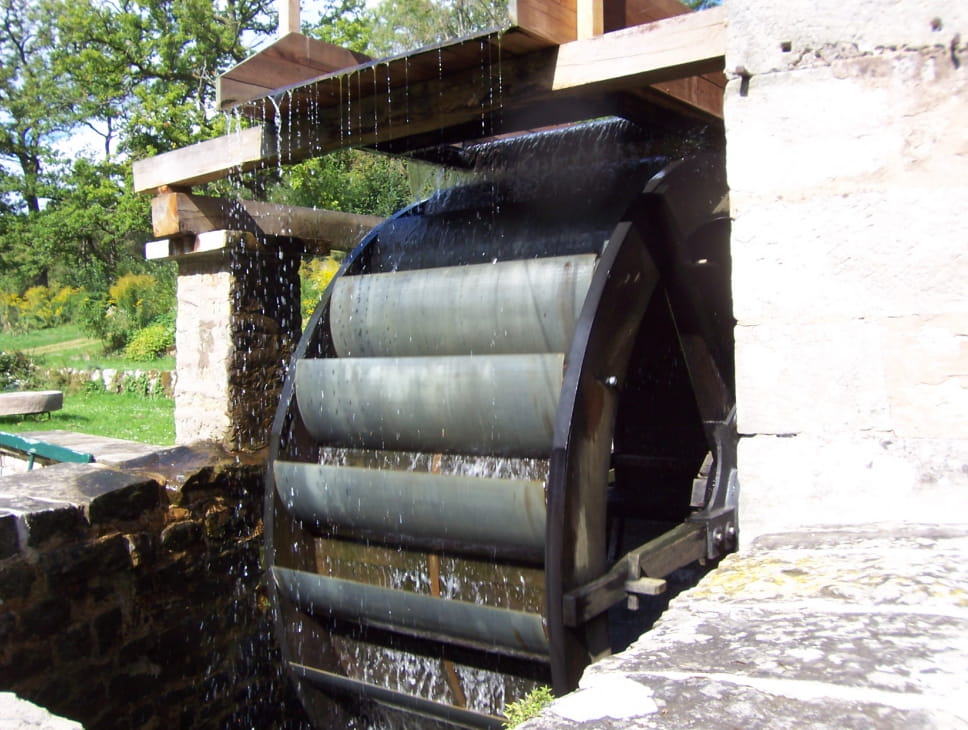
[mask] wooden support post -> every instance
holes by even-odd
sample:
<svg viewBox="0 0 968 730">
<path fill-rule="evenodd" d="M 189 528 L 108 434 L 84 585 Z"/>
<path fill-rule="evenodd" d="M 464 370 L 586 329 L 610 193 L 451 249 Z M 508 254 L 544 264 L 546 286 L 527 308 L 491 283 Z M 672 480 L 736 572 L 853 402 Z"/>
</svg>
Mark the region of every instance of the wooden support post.
<svg viewBox="0 0 968 730">
<path fill-rule="evenodd" d="M 577 41 L 602 35 L 604 31 L 604 0 L 577 0 L 576 29 Z"/>
<path fill-rule="evenodd" d="M 300 4 L 299 0 L 277 0 L 279 21 L 277 31 L 277 35 L 281 37 L 291 33 L 298 33 L 300 30 Z"/>
</svg>

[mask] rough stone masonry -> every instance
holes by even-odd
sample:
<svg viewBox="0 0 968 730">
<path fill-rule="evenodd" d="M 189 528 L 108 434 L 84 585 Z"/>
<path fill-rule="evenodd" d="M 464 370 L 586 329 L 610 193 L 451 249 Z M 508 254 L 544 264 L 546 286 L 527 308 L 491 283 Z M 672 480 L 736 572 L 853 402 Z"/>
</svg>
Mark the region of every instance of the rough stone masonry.
<svg viewBox="0 0 968 730">
<path fill-rule="evenodd" d="M 728 180 L 734 221 L 732 243 L 741 483 L 741 528 L 747 540 L 760 533 L 800 525 L 898 520 L 961 521 L 968 476 L 968 240 L 965 225 L 968 197 L 968 4 L 952 1 L 726 0 L 728 19 L 726 122 Z"/>
</svg>

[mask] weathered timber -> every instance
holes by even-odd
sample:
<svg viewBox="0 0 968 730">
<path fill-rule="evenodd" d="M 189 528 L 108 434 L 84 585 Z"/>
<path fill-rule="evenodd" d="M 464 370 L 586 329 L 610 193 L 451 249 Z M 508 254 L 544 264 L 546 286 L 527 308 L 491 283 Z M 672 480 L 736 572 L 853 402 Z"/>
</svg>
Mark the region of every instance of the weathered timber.
<svg viewBox="0 0 968 730">
<path fill-rule="evenodd" d="M 685 13 L 691 12 L 690 8 L 678 0 L 518 0 L 510 4 L 509 15 L 512 23 L 530 36 L 561 44 Z"/>
<path fill-rule="evenodd" d="M 577 39 L 577 23 L 576 0 L 519 0 L 509 3 L 509 12 L 514 25 L 521 28 L 529 35 L 557 44 L 565 43 Z"/>
<path fill-rule="evenodd" d="M 553 102 L 576 102 L 605 93 L 637 92 L 666 96 L 656 85 L 723 69 L 725 13 L 718 8 L 659 21 L 595 38 L 531 51 L 520 55 L 507 55 L 507 36 L 488 35 L 449 47 L 449 55 L 439 51 L 365 66 L 294 88 L 261 110 L 278 109 L 278 120 L 295 120 L 278 133 L 267 127 L 258 127 L 140 161 L 134 164 L 134 188 L 142 193 L 165 185 L 193 185 L 225 176 L 233 170 L 244 170 L 279 161 L 290 163 L 340 148 L 385 144 L 403 138 L 448 130 L 477 120 L 481 127 L 480 138 L 496 133 L 490 115 L 512 118 L 528 109 Z M 422 64 L 430 63 L 438 70 L 422 81 L 414 81 Z M 447 59 L 459 58 L 457 71 L 452 72 Z M 412 74 L 410 84 L 399 82 L 408 74 Z M 472 51 L 477 54 L 470 63 L 467 54 Z M 517 131 L 504 127 L 501 132 Z"/>
<path fill-rule="evenodd" d="M 580 40 L 595 37 L 604 33 L 604 0 L 576 0 L 576 39 Z"/>
<path fill-rule="evenodd" d="M 167 185 L 194 185 L 226 177 L 234 171 L 249 171 L 276 158 L 276 136 L 260 125 L 226 135 L 221 137 L 142 160 L 133 162 L 134 188 L 136 192 L 152 191 Z"/>
<path fill-rule="evenodd" d="M 277 4 L 278 6 L 279 19 L 278 32 L 281 35 L 300 31 L 300 4 L 299 0 L 278 0 Z"/>
<path fill-rule="evenodd" d="M 688 77 L 709 71 L 714 58 L 719 58 L 725 45 L 725 11 L 720 7 L 703 12 L 687 14 L 613 32 L 605 36 L 564 44 L 559 48 L 552 87 L 555 91 L 606 83 L 613 84 L 641 78 L 647 84 Z M 653 78 L 657 74 L 665 75 L 665 79 Z"/>
<path fill-rule="evenodd" d="M 219 230 L 196 234 L 184 234 L 145 243 L 145 259 L 150 260 L 174 260 L 189 256 L 196 258 L 222 256 L 231 249 L 246 249 L 253 250 L 258 247 L 258 241 L 253 234 L 241 231 Z"/>
<path fill-rule="evenodd" d="M 246 231 L 262 237 L 279 237 L 302 240 L 315 251 L 325 248 L 349 249 L 357 244 L 364 234 L 382 221 L 381 217 L 274 204 L 255 201 L 196 196 L 180 193 L 158 194 L 152 201 L 152 218 L 154 235 L 160 237 L 176 236 L 222 230 Z"/>
<path fill-rule="evenodd" d="M 218 108 L 225 110 L 247 101 L 267 95 L 274 91 L 305 82 L 325 74 L 359 65 L 370 60 L 368 56 L 308 37 L 297 32 L 290 32 L 260 52 L 238 64 L 218 78 L 216 87 Z"/>
</svg>

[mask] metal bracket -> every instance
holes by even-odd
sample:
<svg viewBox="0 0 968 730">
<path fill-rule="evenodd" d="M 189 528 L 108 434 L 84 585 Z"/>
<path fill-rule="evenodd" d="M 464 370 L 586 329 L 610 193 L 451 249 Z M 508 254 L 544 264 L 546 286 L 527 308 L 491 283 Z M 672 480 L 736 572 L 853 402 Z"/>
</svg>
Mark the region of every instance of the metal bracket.
<svg viewBox="0 0 968 730">
<path fill-rule="evenodd" d="M 706 526 L 706 559 L 715 560 L 736 549 L 738 541 L 737 507 L 739 490 L 736 459 L 736 410 L 734 405 L 724 421 L 706 422 L 707 435 L 712 445 L 712 468 L 708 471 L 704 508 L 690 516 L 688 523 L 699 523 Z"/>
</svg>

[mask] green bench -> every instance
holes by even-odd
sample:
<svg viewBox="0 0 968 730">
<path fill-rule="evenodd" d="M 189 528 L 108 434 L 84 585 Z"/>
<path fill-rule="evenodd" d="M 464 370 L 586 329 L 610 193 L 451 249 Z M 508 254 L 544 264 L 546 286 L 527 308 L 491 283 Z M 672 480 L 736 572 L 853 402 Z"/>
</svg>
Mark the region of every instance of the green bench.
<svg viewBox="0 0 968 730">
<path fill-rule="evenodd" d="M 11 454 L 18 457 L 26 455 L 28 463 L 28 470 L 32 470 L 36 459 L 39 458 L 49 463 L 71 462 L 76 463 L 90 463 L 94 461 L 94 456 L 89 453 L 84 453 L 65 447 L 5 432 L 0 431 L 0 452 Z"/>
</svg>

